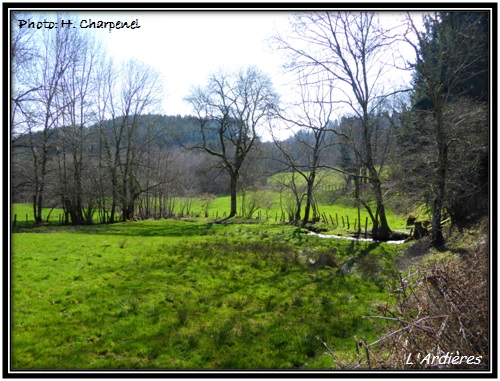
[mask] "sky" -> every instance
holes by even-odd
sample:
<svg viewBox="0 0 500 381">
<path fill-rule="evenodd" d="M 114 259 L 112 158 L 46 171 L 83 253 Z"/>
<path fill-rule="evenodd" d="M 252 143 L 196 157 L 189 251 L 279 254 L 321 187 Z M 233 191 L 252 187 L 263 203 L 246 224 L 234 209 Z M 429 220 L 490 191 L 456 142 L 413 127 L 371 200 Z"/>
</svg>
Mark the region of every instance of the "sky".
<svg viewBox="0 0 500 381">
<path fill-rule="evenodd" d="M 290 74 L 286 75 L 283 69 L 284 60 L 281 52 L 275 50 L 270 46 L 269 39 L 279 33 L 286 35 L 291 30 L 290 22 L 294 12 L 287 10 L 274 11 L 264 10 L 227 11 L 221 10 L 175 10 L 171 9 L 145 10 L 141 9 L 124 11 L 116 10 L 92 10 L 87 4 L 86 8 L 71 11 L 67 16 L 80 33 L 91 33 L 102 42 L 103 48 L 117 65 L 130 59 L 136 59 L 156 69 L 161 75 L 164 92 L 160 95 L 161 103 L 155 112 L 166 115 L 191 115 L 195 112 L 185 100 L 193 86 L 203 86 L 207 84 L 209 75 L 221 68 L 230 71 L 236 71 L 247 66 L 254 65 L 271 78 L 274 87 L 283 103 L 292 97 L 293 92 L 288 84 L 294 80 Z M 82 20 L 85 26 L 92 22 L 105 21 L 135 23 L 136 28 L 111 29 L 107 28 L 98 29 L 80 28 Z M 55 12 L 46 12 L 31 13 L 33 22 L 56 19 Z M 387 19 L 401 18 L 404 10 L 380 12 Z M 261 131 L 265 140 L 272 138 Z M 406 73 L 405 81 L 409 81 L 409 74 Z M 289 134 L 283 131 L 283 137 Z M 63 7 L 57 11 L 64 11 Z"/>
<path fill-rule="evenodd" d="M 266 41 L 277 30 L 283 30 L 288 22 L 289 12 L 275 12 L 169 11 L 138 11 L 136 12 L 115 12 L 111 14 L 83 12 L 79 14 L 80 20 L 89 17 L 93 20 L 106 20 L 137 21 L 141 28 L 115 30 L 111 32 L 107 30 L 97 30 L 96 34 L 107 47 L 110 54 L 118 62 L 133 58 L 139 59 L 162 73 L 165 91 L 165 96 L 162 103 L 163 114 L 171 115 L 184 115 L 192 113 L 192 109 L 184 100 L 192 86 L 206 84 L 209 75 L 220 68 L 232 71 L 251 65 L 255 65 L 266 74 L 271 77 L 276 88 L 281 87 L 287 80 L 281 69 L 281 55 L 273 52 Z"/>
<path fill-rule="evenodd" d="M 146 63 L 161 73 L 164 91 L 159 112 L 168 115 L 186 115 L 194 113 L 190 106 L 184 99 L 194 85 L 205 85 L 210 74 L 221 68 L 231 71 L 254 65 L 270 77 L 277 92 L 283 97 L 290 93 L 289 88 L 285 86 L 292 78 L 284 74 L 282 67 L 284 62 L 281 53 L 273 50 L 267 40 L 278 32 L 286 34 L 289 29 L 289 20 L 294 14 L 290 11 L 260 11 L 256 10 L 244 11 L 201 10 L 197 11 L 161 10 L 139 10 L 128 11 L 93 11 L 89 10 L 73 11 L 70 16 L 73 24 L 78 26 L 83 19 L 87 26 L 92 21 L 119 21 L 131 23 L 135 21 L 139 28 L 131 29 L 78 29 L 82 33 L 94 33 L 116 64 L 134 58 Z M 50 15 L 35 14 L 32 19 L 50 20 Z M 396 16 L 402 12 L 389 13 L 382 14 Z"/>
</svg>

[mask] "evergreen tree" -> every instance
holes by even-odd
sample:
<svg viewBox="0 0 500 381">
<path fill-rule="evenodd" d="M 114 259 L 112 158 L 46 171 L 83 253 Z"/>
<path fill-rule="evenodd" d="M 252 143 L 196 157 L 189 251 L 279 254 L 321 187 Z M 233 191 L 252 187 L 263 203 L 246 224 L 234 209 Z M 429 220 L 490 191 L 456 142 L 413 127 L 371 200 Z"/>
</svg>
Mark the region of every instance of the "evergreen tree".
<svg viewBox="0 0 500 381">
<path fill-rule="evenodd" d="M 410 18 L 411 29 L 417 35 L 418 43 L 408 40 L 415 50 L 416 55 L 415 70 L 415 92 L 413 101 L 415 111 L 420 112 L 419 122 L 430 125 L 435 147 L 431 187 L 434 197 L 433 202 L 432 230 L 431 237 L 434 244 L 439 245 L 444 242 L 441 225 L 442 213 L 446 203 L 447 181 L 451 165 L 450 149 L 457 140 L 464 137 L 462 128 L 462 135 L 457 137 L 455 133 L 466 119 L 457 118 L 453 123 L 449 122 L 454 118 L 445 117 L 451 106 L 462 98 L 469 98 L 476 101 L 488 100 L 488 88 L 484 83 L 488 73 L 488 28 L 489 14 L 485 12 L 438 12 L 424 18 L 425 31 L 419 32 Z M 480 114 L 474 113 L 475 122 L 470 125 L 477 129 L 477 120 L 484 119 L 476 117 Z"/>
</svg>

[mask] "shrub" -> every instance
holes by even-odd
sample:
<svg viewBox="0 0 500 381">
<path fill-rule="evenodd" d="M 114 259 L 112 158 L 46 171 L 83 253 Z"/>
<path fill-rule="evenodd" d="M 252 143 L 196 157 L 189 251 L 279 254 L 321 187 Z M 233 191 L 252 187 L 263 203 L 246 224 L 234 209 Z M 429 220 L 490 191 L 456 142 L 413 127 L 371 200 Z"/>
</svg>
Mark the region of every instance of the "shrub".
<svg viewBox="0 0 500 381">
<path fill-rule="evenodd" d="M 380 307 L 383 316 L 371 319 L 380 328 L 384 327 L 380 339 L 365 347 L 371 354 L 371 363 L 365 363 L 369 366 L 374 366 L 375 359 L 380 360 L 379 364 L 393 369 L 420 368 L 487 369 L 489 362 L 489 292 L 488 271 L 489 265 L 487 244 L 480 249 L 474 250 L 462 258 L 456 255 L 430 262 L 405 278 L 401 277 L 399 287 L 392 295 L 390 302 L 385 306 Z M 433 355 L 442 358 L 447 354 L 451 356 L 462 355 L 473 356 L 476 363 L 472 365 L 464 362 L 454 364 L 449 361 L 444 364 L 437 364 L 438 360 L 432 361 Z M 413 356 L 412 364 L 406 364 L 409 353 Z M 422 361 L 430 353 L 430 361 Z M 382 319 L 390 325 L 380 324 Z"/>
<path fill-rule="evenodd" d="M 360 339 L 355 338 L 357 363 L 352 362 L 348 354 L 344 359 L 333 352 L 325 341 L 318 337 L 327 350 L 326 354 L 333 360 L 335 369 L 447 369 L 488 370 L 490 365 L 489 318 L 489 239 L 488 222 L 479 226 L 482 232 L 473 231 L 470 242 L 461 234 L 453 241 L 448 242 L 449 252 L 434 255 L 433 260 L 421 260 L 417 266 L 412 265 L 410 273 L 404 277 L 400 273 L 397 284 L 385 305 L 379 306 L 376 316 L 365 316 L 378 331 L 378 339 L 369 344 L 364 336 Z M 418 245 L 414 245 L 411 249 L 415 257 L 427 253 L 428 243 L 423 241 Z M 371 272 L 372 259 L 368 257 L 358 262 L 358 271 Z M 383 258 L 378 258 L 379 264 L 383 264 Z"/>
</svg>

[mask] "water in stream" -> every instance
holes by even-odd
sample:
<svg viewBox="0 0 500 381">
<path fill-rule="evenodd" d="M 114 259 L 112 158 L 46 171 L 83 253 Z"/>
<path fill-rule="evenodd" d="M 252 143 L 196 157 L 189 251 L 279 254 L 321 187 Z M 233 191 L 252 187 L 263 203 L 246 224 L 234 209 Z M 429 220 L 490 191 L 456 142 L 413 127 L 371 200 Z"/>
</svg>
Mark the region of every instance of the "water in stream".
<svg viewBox="0 0 500 381">
<path fill-rule="evenodd" d="M 402 244 L 406 241 L 405 240 L 383 241 L 374 241 L 373 239 L 369 238 L 359 238 L 346 236 L 332 235 L 327 235 L 311 232 L 309 232 L 309 235 L 313 235 L 319 237 L 319 238 L 330 239 L 343 239 L 356 241 L 363 242 L 383 242 L 391 244 Z"/>
</svg>

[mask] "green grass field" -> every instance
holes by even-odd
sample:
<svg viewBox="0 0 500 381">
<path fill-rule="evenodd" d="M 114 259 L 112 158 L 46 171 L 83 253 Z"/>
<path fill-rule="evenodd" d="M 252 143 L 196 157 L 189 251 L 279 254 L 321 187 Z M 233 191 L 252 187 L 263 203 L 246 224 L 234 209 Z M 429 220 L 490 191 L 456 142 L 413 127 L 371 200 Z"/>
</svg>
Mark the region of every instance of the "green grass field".
<svg viewBox="0 0 500 381">
<path fill-rule="evenodd" d="M 12 220 L 17 219 L 12 238 L 12 369 L 331 369 L 335 363 L 326 354 L 321 339 L 341 358 L 356 361 L 354 336 L 375 339 L 374 327 L 362 316 L 376 313 L 376 305 L 385 300 L 397 273 L 394 262 L 403 247 L 391 244 L 318 238 L 299 228 L 280 223 L 282 212 L 279 193 L 267 190 L 257 196 L 266 200 L 250 219 L 238 218 L 225 225 L 213 224 L 229 211 L 229 196 L 217 196 L 209 206 L 207 219 L 204 215 L 202 200 L 193 197 L 189 214 L 178 220 L 157 220 L 86 226 L 60 226 L 62 209 L 43 209 L 44 225 L 35 229 L 31 204 L 13 204 L 11 212 Z M 354 230 L 357 211 L 351 200 L 341 198 L 334 201 L 320 200 L 319 208 L 323 218 L 319 225 L 332 234 L 347 235 Z M 405 219 L 388 211 L 389 224 L 393 230 L 405 230 Z M 329 186 L 336 186 L 339 180 L 332 177 L 322 180 Z M 178 209 L 183 203 L 183 199 L 176 199 Z M 361 210 L 363 226 L 367 213 Z M 246 193 L 246 202 L 252 198 L 251 192 Z"/>
<path fill-rule="evenodd" d="M 323 170 L 318 172 L 318 207 L 324 227 L 337 234 L 345 235 L 350 231 L 354 231 L 358 224 L 358 216 L 355 202 L 344 196 L 335 195 L 334 189 L 342 188 L 345 183 L 340 174 L 334 171 Z M 247 207 L 253 198 L 258 200 L 259 207 L 252 215 L 253 219 L 268 223 L 285 222 L 282 217 L 286 212 L 286 194 L 279 195 L 276 186 L 280 178 L 286 180 L 290 178 L 290 173 L 284 173 L 269 177 L 268 188 L 256 192 L 246 191 L 245 203 Z M 185 217 L 192 216 L 201 221 L 207 221 L 225 218 L 230 211 L 230 197 L 225 195 L 216 197 L 209 204 L 207 210 L 208 218 L 204 219 L 205 213 L 204 204 L 200 197 L 193 197 L 189 199 L 178 197 L 174 198 L 174 214 L 180 215 L 182 209 Z M 33 209 L 32 205 L 26 204 L 14 204 L 12 208 L 12 220 L 17 217 L 16 225 L 20 227 L 29 227 L 34 224 Z M 397 216 L 388 209 L 386 213 L 391 230 L 406 231 L 406 216 Z M 43 209 L 42 217 L 44 221 L 53 224 L 58 224 L 62 220 L 63 210 L 58 208 L 50 209 Z M 363 230 L 366 225 L 368 214 L 365 209 L 361 207 L 361 226 Z M 242 215 L 243 198 L 241 194 L 238 198 L 238 215 Z M 372 227 L 372 221 L 368 218 L 368 230 Z M 299 178 L 297 183 L 304 185 L 304 180 Z M 93 222 L 98 223 L 99 219 L 95 214 Z M 190 205 L 188 214 L 186 204 Z M 304 210 L 303 204 L 302 211 L 303 216 Z"/>
<path fill-rule="evenodd" d="M 14 203 L 11 208 L 11 221 L 14 221 L 16 218 L 16 225 L 23 227 L 32 227 L 34 223 L 33 205 L 28 204 Z M 53 224 L 59 223 L 59 215 L 63 213 L 62 209 L 57 208 L 53 209 L 45 208 L 44 207 L 42 215 L 43 221 Z"/>
<path fill-rule="evenodd" d="M 326 229 L 337 234 L 348 234 L 348 231 L 354 231 L 358 216 L 355 204 L 352 201 L 342 198 L 333 203 L 319 203 L 319 211 L 322 216 L 321 221 Z M 190 216 L 196 216 L 197 221 L 209 221 L 221 219 L 229 213 L 230 207 L 230 196 L 217 196 L 208 208 L 208 218 L 204 218 L 204 211 L 202 207 L 202 201 L 198 198 L 193 198 L 190 210 Z M 259 208 L 251 217 L 256 221 L 270 223 L 281 223 L 282 211 L 279 200 L 279 194 L 269 191 L 268 197 L 271 201 L 268 206 Z M 32 205 L 24 204 L 13 204 L 11 214 L 12 222 L 17 215 L 16 225 L 20 227 L 32 227 L 34 223 L 33 210 Z M 406 217 L 396 215 L 389 210 L 386 212 L 390 228 L 399 231 L 407 231 L 406 226 Z M 43 210 L 42 214 L 44 222 L 48 219 L 49 224 L 58 224 L 63 213 L 62 209 L 55 208 L 52 210 L 47 208 Z M 361 228 L 365 229 L 366 218 L 369 216 L 365 209 L 361 208 Z M 179 209 L 182 202 L 179 198 L 177 205 L 176 212 L 179 213 Z M 241 209 L 242 201 L 241 195 L 238 199 L 238 208 Z M 370 218 L 368 218 L 368 231 L 372 226 Z M 93 222 L 97 223 L 98 219 L 96 215 Z M 250 198 L 249 193 L 246 198 Z"/>
<path fill-rule="evenodd" d="M 276 224 L 228 225 L 213 225 L 202 222 L 161 220 L 78 227 L 47 226 L 33 230 L 25 229 L 12 235 L 12 369 L 328 369 L 334 365 L 318 338 L 326 342 L 339 357 L 355 359 L 354 335 L 374 339 L 373 327 L 362 316 L 375 313 L 376 304 L 386 299 L 395 273 L 394 260 L 402 246 L 389 244 L 318 239 L 294 227 Z"/>
</svg>

